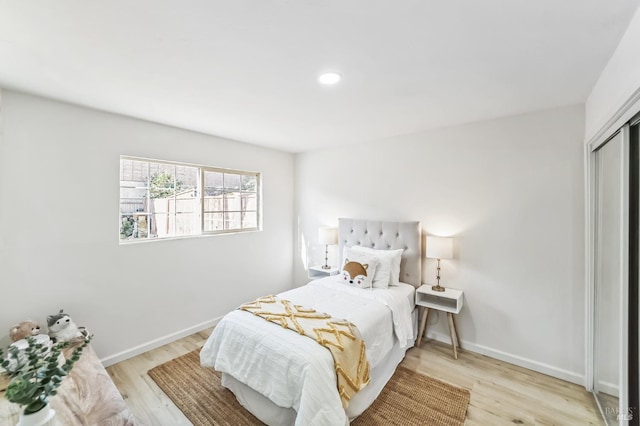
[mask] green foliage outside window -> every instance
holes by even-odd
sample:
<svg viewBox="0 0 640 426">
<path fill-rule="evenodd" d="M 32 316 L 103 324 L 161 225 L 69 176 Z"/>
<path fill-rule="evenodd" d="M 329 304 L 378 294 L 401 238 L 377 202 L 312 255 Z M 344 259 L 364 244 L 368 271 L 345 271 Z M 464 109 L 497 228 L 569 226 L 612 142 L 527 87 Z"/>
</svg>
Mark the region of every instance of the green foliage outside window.
<svg viewBox="0 0 640 426">
<path fill-rule="evenodd" d="M 182 181 L 176 180 L 174 188 L 174 177 L 172 174 L 165 171 L 161 171 L 152 175 L 150 183 L 150 195 L 152 199 L 161 198 L 166 198 L 171 197 L 183 187 Z"/>
<path fill-rule="evenodd" d="M 130 237 L 133 235 L 134 229 L 134 219 L 132 215 L 122 216 L 121 220 L 120 235 L 121 239 L 125 239 Z"/>
<path fill-rule="evenodd" d="M 242 190 L 248 192 L 255 192 L 256 190 L 256 186 L 257 180 L 255 176 L 249 176 L 243 175 L 242 178 Z"/>
</svg>

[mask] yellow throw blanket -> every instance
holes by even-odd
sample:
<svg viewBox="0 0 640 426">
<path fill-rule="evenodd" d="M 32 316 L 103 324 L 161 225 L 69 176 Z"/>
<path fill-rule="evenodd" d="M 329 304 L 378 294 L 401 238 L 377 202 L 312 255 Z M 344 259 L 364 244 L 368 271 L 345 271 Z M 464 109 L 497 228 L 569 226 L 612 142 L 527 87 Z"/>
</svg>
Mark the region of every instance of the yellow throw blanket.
<svg viewBox="0 0 640 426">
<path fill-rule="evenodd" d="M 294 305 L 290 301 L 280 299 L 274 296 L 266 296 L 247 304 L 242 305 L 239 309 L 246 311 L 313 339 L 330 351 L 333 357 L 337 376 L 337 384 L 343 407 L 346 409 L 352 396 L 367 385 L 370 381 L 369 372 L 369 364 L 366 358 L 364 341 L 359 337 L 359 333 L 355 325 L 345 320 L 338 320 L 325 313 L 319 313 L 312 309 Z"/>
</svg>

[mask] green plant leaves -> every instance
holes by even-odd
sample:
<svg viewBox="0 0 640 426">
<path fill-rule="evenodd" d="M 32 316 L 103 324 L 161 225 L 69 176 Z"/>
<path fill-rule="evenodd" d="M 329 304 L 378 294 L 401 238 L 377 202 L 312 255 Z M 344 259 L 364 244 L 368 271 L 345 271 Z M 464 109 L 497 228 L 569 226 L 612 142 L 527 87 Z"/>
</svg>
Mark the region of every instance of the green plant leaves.
<svg viewBox="0 0 640 426">
<path fill-rule="evenodd" d="M 10 401 L 24 406 L 24 413 L 29 414 L 37 412 L 46 406 L 49 397 L 55 395 L 64 377 L 72 370 L 73 366 L 80 358 L 82 351 L 89 343 L 93 336 L 89 336 L 83 343 L 74 349 L 70 357 L 60 367 L 57 362 L 63 349 L 69 346 L 70 342 L 63 342 L 53 345 L 47 354 L 46 346 L 31 337 L 27 337 L 28 347 L 23 351 L 26 362 L 19 366 L 17 370 L 10 373 L 13 377 L 6 390 L 5 397 Z M 0 349 L 1 366 L 5 369 L 9 364 L 9 360 L 3 358 L 4 352 Z M 10 347 L 6 350 L 17 360 L 19 350 L 15 347 Z"/>
</svg>

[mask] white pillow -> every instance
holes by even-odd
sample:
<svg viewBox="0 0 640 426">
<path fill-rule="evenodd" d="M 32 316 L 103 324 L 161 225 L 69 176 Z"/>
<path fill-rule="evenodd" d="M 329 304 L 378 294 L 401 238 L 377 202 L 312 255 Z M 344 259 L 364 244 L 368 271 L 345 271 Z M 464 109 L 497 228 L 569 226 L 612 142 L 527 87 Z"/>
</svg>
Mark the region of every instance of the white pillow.
<svg viewBox="0 0 640 426">
<path fill-rule="evenodd" d="M 344 247 L 343 254 L 343 259 L 348 259 L 362 263 L 366 263 L 373 259 L 377 261 L 377 266 L 374 272 L 372 286 L 375 288 L 388 288 L 391 270 L 390 267 L 391 261 L 378 258 L 370 253 L 354 249 L 359 246 L 354 246 L 352 247 Z"/>
<path fill-rule="evenodd" d="M 378 263 L 377 259 L 369 257 L 367 260 L 363 260 L 364 263 L 347 258 L 346 257 L 340 274 L 338 277 L 338 282 L 364 289 L 368 289 L 372 288 L 373 279 Z"/>
<path fill-rule="evenodd" d="M 353 250 L 373 255 L 380 260 L 380 268 L 389 268 L 389 285 L 395 286 L 399 286 L 399 281 L 401 258 L 404 249 L 386 250 L 378 250 L 366 247 L 358 246 L 351 246 Z"/>
</svg>

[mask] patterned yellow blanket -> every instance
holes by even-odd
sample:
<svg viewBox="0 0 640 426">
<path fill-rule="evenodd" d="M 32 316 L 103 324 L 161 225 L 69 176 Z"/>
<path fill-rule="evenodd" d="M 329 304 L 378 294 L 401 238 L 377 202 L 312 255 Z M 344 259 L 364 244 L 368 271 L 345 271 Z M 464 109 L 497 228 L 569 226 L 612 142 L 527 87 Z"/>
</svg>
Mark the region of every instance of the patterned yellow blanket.
<svg viewBox="0 0 640 426">
<path fill-rule="evenodd" d="M 370 381 L 369 372 L 369 364 L 366 358 L 364 341 L 360 338 L 356 326 L 347 321 L 336 319 L 325 313 L 319 313 L 314 310 L 296 305 L 289 301 L 280 299 L 274 296 L 266 296 L 247 304 L 242 305 L 239 309 L 246 311 L 313 339 L 330 351 L 333 356 L 337 378 L 338 391 L 342 401 L 342 405 L 346 409 L 352 396 L 367 385 Z"/>
</svg>

